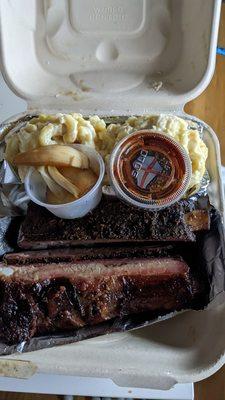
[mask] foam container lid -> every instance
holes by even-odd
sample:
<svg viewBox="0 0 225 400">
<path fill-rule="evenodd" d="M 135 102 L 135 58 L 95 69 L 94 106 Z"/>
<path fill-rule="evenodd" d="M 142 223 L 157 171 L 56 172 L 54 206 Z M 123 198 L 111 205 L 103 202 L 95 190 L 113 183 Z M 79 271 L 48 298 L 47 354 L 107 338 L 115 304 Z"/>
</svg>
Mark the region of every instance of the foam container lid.
<svg viewBox="0 0 225 400">
<path fill-rule="evenodd" d="M 221 0 L 60 0 L 46 0 L 42 1 L 30 0 L 2 0 L 0 5 L 1 39 L 1 58 L 3 73 L 8 84 L 15 93 L 28 101 L 28 108 L 39 109 L 78 110 L 84 114 L 115 115 L 144 114 L 156 110 L 180 110 L 185 103 L 199 95 L 209 83 L 214 70 Z"/>
</svg>

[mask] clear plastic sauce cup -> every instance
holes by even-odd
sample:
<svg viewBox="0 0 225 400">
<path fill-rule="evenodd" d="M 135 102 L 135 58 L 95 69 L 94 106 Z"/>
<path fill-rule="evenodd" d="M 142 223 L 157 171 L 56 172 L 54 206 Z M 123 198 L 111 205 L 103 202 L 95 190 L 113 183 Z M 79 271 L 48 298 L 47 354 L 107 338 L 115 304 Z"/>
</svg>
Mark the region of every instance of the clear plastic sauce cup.
<svg viewBox="0 0 225 400">
<path fill-rule="evenodd" d="M 111 183 L 117 195 L 123 200 L 135 206 L 153 210 L 168 207 L 183 197 L 188 188 L 192 174 L 192 170 L 190 158 L 187 152 L 179 143 L 169 136 L 162 133 L 149 130 L 141 130 L 127 136 L 119 142 L 113 151 L 110 160 L 110 175 Z"/>
</svg>

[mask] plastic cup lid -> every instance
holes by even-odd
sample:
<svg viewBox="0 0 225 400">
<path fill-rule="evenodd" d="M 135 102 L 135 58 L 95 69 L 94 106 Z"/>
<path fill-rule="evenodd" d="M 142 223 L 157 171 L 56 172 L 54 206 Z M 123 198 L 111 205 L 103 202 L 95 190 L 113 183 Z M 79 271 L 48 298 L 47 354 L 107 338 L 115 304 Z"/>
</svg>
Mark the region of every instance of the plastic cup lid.
<svg viewBox="0 0 225 400">
<path fill-rule="evenodd" d="M 190 182 L 192 171 L 191 162 L 189 156 L 183 147 L 179 143 L 169 136 L 162 133 L 149 130 L 141 130 L 127 136 L 118 143 L 113 152 L 110 159 L 110 177 L 112 186 L 119 197 L 136 206 L 149 209 L 159 209 L 171 205 L 180 199 L 185 193 Z"/>
</svg>

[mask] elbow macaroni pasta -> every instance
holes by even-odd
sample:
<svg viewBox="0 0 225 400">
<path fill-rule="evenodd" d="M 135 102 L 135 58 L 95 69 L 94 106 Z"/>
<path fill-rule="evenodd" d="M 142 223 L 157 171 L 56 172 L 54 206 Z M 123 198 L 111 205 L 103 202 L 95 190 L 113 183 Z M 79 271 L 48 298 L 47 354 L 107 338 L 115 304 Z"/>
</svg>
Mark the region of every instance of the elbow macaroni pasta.
<svg viewBox="0 0 225 400">
<path fill-rule="evenodd" d="M 107 126 L 104 119 L 100 119 L 97 115 L 92 116 L 85 120 L 82 115 L 78 113 L 67 114 L 59 113 L 54 115 L 49 115 L 41 114 L 37 117 L 31 119 L 17 134 L 6 139 L 6 145 L 5 158 L 12 163 L 16 154 L 42 146 L 54 144 L 67 144 L 78 143 L 87 145 L 92 147 L 99 151 L 107 165 L 111 154 L 116 143 L 124 137 L 137 130 L 142 129 L 152 129 L 170 135 L 182 145 L 186 150 L 190 157 L 192 165 L 192 178 L 189 187 L 191 193 L 200 187 L 203 176 L 205 172 L 205 167 L 208 154 L 208 150 L 200 135 L 195 122 L 185 120 L 179 117 L 170 115 L 161 115 L 157 116 L 153 115 L 138 117 L 129 117 L 124 124 L 111 124 Z M 28 167 L 19 167 L 18 170 L 21 180 L 23 181 Z"/>
</svg>

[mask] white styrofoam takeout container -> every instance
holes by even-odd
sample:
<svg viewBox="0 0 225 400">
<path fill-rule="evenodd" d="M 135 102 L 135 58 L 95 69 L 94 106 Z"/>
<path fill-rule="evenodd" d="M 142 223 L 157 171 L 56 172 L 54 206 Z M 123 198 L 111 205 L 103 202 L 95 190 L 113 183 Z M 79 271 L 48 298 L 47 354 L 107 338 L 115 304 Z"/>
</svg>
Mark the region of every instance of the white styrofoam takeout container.
<svg viewBox="0 0 225 400">
<path fill-rule="evenodd" d="M 27 100 L 28 111 L 42 110 L 47 111 L 77 111 L 85 114 L 112 115 L 127 115 L 163 112 L 186 116 L 183 110 L 184 104 L 199 95 L 207 86 L 211 79 L 214 70 L 221 1 L 217 0 L 45 0 L 1 0 L 0 7 L 2 72 L 8 84 L 15 93 Z M 94 377 L 109 377 L 118 385 L 166 389 L 177 383 L 194 382 L 205 378 L 220 368 L 225 363 L 225 304 L 216 308 L 200 312 L 190 311 L 171 319 L 146 328 L 123 334 L 116 334 L 61 347 L 7 357 L 16 360 L 27 360 L 41 372 Z M 209 192 L 212 203 L 223 213 L 223 197 L 220 168 L 220 154 L 218 140 L 212 129 L 201 121 L 204 128 L 203 137 L 209 149 L 208 168 L 211 178 Z"/>
</svg>

